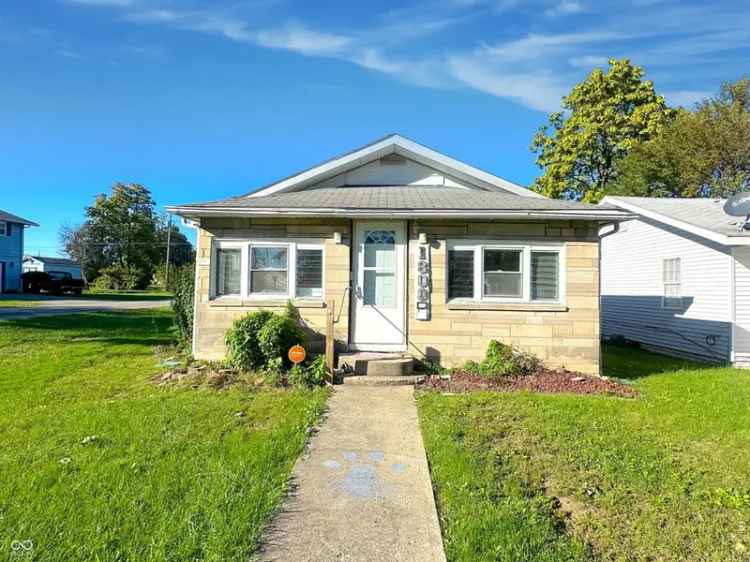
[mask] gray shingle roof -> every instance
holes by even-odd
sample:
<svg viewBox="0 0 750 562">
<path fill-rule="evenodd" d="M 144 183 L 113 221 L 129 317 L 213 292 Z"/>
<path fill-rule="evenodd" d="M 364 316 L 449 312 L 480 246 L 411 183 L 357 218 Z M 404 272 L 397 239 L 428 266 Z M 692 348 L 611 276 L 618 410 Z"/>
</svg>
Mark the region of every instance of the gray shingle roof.
<svg viewBox="0 0 750 562">
<path fill-rule="evenodd" d="M 30 226 L 38 226 L 38 224 L 10 213 L 0 210 L 0 221 L 10 222 Z"/>
<path fill-rule="evenodd" d="M 621 197 L 607 197 L 606 201 L 616 206 L 620 203 L 627 205 L 632 205 L 644 210 L 706 230 L 729 237 L 750 237 L 750 231 L 743 230 L 744 218 L 727 215 L 723 209 L 726 199 L 704 198 L 686 198 L 682 199 L 672 198 Z"/>
<path fill-rule="evenodd" d="M 288 209 L 392 210 L 406 211 L 411 210 L 490 211 L 562 211 L 569 210 L 582 211 L 589 210 L 593 212 L 616 208 L 541 198 L 522 197 L 512 194 L 436 186 L 389 186 L 385 187 L 341 187 L 316 189 L 258 197 L 245 196 L 210 202 L 175 207 L 181 209 Z"/>
</svg>

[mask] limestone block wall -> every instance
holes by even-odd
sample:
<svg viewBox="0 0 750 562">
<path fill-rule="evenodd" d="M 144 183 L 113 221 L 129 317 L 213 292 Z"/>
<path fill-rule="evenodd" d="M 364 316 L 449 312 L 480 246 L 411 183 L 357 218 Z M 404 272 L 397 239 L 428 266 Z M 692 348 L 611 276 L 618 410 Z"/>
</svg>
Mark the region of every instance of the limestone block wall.
<svg viewBox="0 0 750 562">
<path fill-rule="evenodd" d="M 265 238 L 281 239 L 316 238 L 324 240 L 324 299 L 297 299 L 293 300 L 308 331 L 308 349 L 315 352 L 324 350 L 326 318 L 326 300 L 335 299 L 336 315 L 335 334 L 337 342 L 343 347 L 348 340 L 349 300 L 346 290 L 349 282 L 350 220 L 258 218 L 249 219 L 227 218 L 205 218 L 201 222 L 197 240 L 197 264 L 194 351 L 195 358 L 207 360 L 220 360 L 225 355 L 224 334 L 234 320 L 250 312 L 262 309 L 282 312 L 287 300 L 252 301 L 245 299 L 222 299 L 211 303 L 210 296 L 212 241 L 215 237 L 248 240 L 261 240 Z M 342 232 L 342 242 L 338 244 L 334 242 L 334 232 Z"/>
<path fill-rule="evenodd" d="M 544 223 L 505 223 L 410 221 L 409 248 L 408 289 L 409 293 L 408 328 L 411 354 L 418 356 L 423 353 L 446 366 L 459 366 L 469 359 L 478 360 L 483 358 L 488 342 L 495 339 L 536 354 L 550 366 L 558 366 L 598 375 L 600 368 L 599 286 L 599 256 L 598 225 L 594 223 L 556 221 Z M 464 239 L 520 241 L 564 241 L 566 246 L 566 302 L 561 306 L 539 305 L 486 305 L 479 303 L 473 306 L 456 307 L 447 302 L 446 257 L 446 241 Z M 426 233 L 431 244 L 432 274 L 432 297 L 431 318 L 428 322 L 415 320 L 416 266 L 419 232 Z"/>
<path fill-rule="evenodd" d="M 447 366 L 459 366 L 469 359 L 481 360 L 490 339 L 496 339 L 535 353 L 548 364 L 598 375 L 600 366 L 599 289 L 599 245 L 597 223 L 557 221 L 532 223 L 439 221 L 414 220 L 409 222 L 409 253 L 407 273 L 407 324 L 410 353 L 417 357 L 425 354 Z M 350 296 L 347 292 L 350 274 L 351 222 L 347 219 L 287 219 L 277 218 L 249 219 L 205 218 L 198 233 L 194 355 L 201 359 L 220 359 L 225 356 L 224 333 L 235 319 L 255 309 L 282 310 L 286 301 L 210 300 L 210 286 L 212 241 L 216 238 L 251 239 L 276 238 L 318 238 L 324 240 L 325 267 L 324 280 L 324 298 L 320 300 L 298 299 L 294 301 L 308 330 L 310 351 L 322 351 L 326 319 L 325 301 L 335 299 L 337 320 L 335 331 L 338 347 L 345 348 L 348 342 Z M 459 239 L 503 240 L 517 242 L 541 240 L 565 242 L 566 301 L 562 305 L 490 304 L 456 305 L 447 301 L 446 282 L 446 241 Z M 432 307 L 430 321 L 415 320 L 415 280 L 419 233 L 426 233 L 432 246 Z M 342 243 L 334 243 L 334 232 L 342 233 Z"/>
</svg>

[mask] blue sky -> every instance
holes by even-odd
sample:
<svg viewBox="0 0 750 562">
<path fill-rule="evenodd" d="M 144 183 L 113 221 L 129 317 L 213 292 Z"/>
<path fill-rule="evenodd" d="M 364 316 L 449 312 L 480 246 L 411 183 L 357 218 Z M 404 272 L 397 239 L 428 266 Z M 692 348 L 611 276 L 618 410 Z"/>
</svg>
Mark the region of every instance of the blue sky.
<svg viewBox="0 0 750 562">
<path fill-rule="evenodd" d="M 744 2 L 688 0 L 596 0 L 461 0 L 402 2 L 296 2 L 273 0 L 4 0 L 0 9 L 0 208 L 39 222 L 42 226 L 28 231 L 27 251 L 57 254 L 59 225 L 81 222 L 83 207 L 115 181 L 141 182 L 150 188 L 159 205 L 192 202 L 239 194 L 392 132 L 397 132 L 523 185 L 530 183 L 538 172 L 528 147 L 534 133 L 570 87 L 610 57 L 628 57 L 642 66 L 671 104 L 690 104 L 716 91 L 722 81 L 736 79 L 750 70 L 750 12 Z"/>
</svg>

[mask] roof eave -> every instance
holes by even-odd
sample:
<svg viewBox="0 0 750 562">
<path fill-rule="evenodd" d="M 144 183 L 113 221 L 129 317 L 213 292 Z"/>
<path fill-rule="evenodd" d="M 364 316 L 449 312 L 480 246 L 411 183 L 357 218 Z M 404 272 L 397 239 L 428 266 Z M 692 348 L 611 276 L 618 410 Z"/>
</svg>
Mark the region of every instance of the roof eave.
<svg viewBox="0 0 750 562">
<path fill-rule="evenodd" d="M 483 209 L 471 210 L 400 209 L 360 209 L 312 208 L 308 209 L 290 208 L 243 208 L 172 206 L 167 208 L 168 211 L 188 219 L 199 219 L 203 217 L 225 217 L 229 218 L 261 216 L 306 217 L 371 218 L 399 218 L 403 219 L 414 218 L 497 219 L 545 219 L 606 221 L 615 222 L 635 218 L 634 214 L 618 210 L 490 210 Z"/>
<path fill-rule="evenodd" d="M 612 205 L 627 211 L 673 227 L 725 246 L 750 246 L 750 236 L 727 235 L 705 228 L 697 226 L 639 206 L 629 202 L 623 201 L 615 197 L 605 197 L 601 203 Z"/>
</svg>

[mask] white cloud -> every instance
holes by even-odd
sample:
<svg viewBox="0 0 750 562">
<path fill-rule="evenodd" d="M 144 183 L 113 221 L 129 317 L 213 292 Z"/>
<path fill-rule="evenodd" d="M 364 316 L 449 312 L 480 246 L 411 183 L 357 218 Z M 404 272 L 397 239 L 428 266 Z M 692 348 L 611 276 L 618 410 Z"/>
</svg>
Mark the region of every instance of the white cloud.
<svg viewBox="0 0 750 562">
<path fill-rule="evenodd" d="M 62 48 L 57 51 L 57 54 L 65 58 L 76 60 L 85 60 L 87 57 L 70 49 L 66 48 Z"/>
<path fill-rule="evenodd" d="M 570 65 L 577 68 L 590 69 L 594 67 L 606 67 L 608 64 L 608 57 L 591 55 L 583 55 L 585 56 L 571 57 L 568 61 Z"/>
<path fill-rule="evenodd" d="M 265 47 L 287 50 L 307 55 L 331 55 L 340 53 L 352 44 L 352 39 L 345 36 L 320 32 L 308 29 L 296 24 L 291 24 L 283 28 L 258 31 L 254 37 L 258 44 Z"/>
<path fill-rule="evenodd" d="M 67 0 L 68 3 L 90 6 L 115 7 L 126 7 L 131 6 L 135 4 L 134 0 Z"/>
<path fill-rule="evenodd" d="M 519 39 L 493 45 L 488 45 L 484 47 L 488 52 L 507 61 L 525 61 L 535 59 L 542 60 L 547 54 L 558 55 L 564 51 L 578 46 L 613 41 L 624 40 L 632 37 L 626 33 L 613 31 L 596 31 L 589 32 L 554 34 L 543 34 L 533 33 Z"/>
<path fill-rule="evenodd" d="M 580 2 L 573 0 L 564 0 L 555 6 L 546 10 L 545 15 L 552 17 L 554 17 L 582 13 L 587 11 L 587 7 Z"/>
<path fill-rule="evenodd" d="M 680 90 L 678 91 L 671 91 L 663 92 L 664 97 L 669 105 L 674 107 L 681 106 L 687 108 L 692 108 L 695 104 L 712 96 L 714 92 L 695 90 Z"/>
<path fill-rule="evenodd" d="M 452 56 L 448 62 L 451 73 L 456 79 L 473 88 L 496 96 L 515 100 L 530 108 L 547 112 L 559 109 L 561 98 L 566 91 L 565 85 L 559 78 L 552 74 L 544 71 L 530 72 L 516 72 L 511 68 L 494 67 L 478 57 Z"/>
<path fill-rule="evenodd" d="M 373 12 L 365 24 L 349 24 L 344 28 L 315 28 L 297 20 L 282 24 L 269 19 L 269 9 L 250 12 L 246 1 L 227 8 L 218 7 L 214 0 L 194 9 L 174 8 L 180 4 L 174 0 L 66 0 L 75 4 L 113 7 L 123 20 L 173 29 L 219 35 L 227 39 L 264 48 L 284 50 L 306 56 L 333 58 L 426 87 L 468 87 L 516 102 L 539 111 L 557 111 L 562 96 L 594 66 L 606 67 L 607 59 L 628 56 L 636 63 L 656 68 L 670 92 L 666 95 L 671 103 L 687 105 L 706 96 L 705 92 L 680 89 L 679 76 L 686 70 L 710 59 L 713 73 L 721 63 L 723 72 L 740 64 L 737 51 L 731 58 L 725 54 L 750 45 L 750 15 L 729 3 L 708 7 L 693 0 L 677 3 L 643 0 L 638 11 L 625 10 L 626 0 L 614 0 L 606 10 L 586 0 L 535 0 L 530 6 L 517 0 L 424 0 L 384 12 Z M 532 18 L 526 29 L 535 31 L 524 34 L 515 27 L 523 20 L 509 17 L 498 26 L 494 20 L 481 28 L 468 45 L 455 28 L 466 23 L 492 19 L 507 10 L 517 10 Z M 560 21 L 552 17 L 578 14 L 597 9 L 597 24 L 569 26 L 575 32 L 559 32 Z"/>
</svg>

